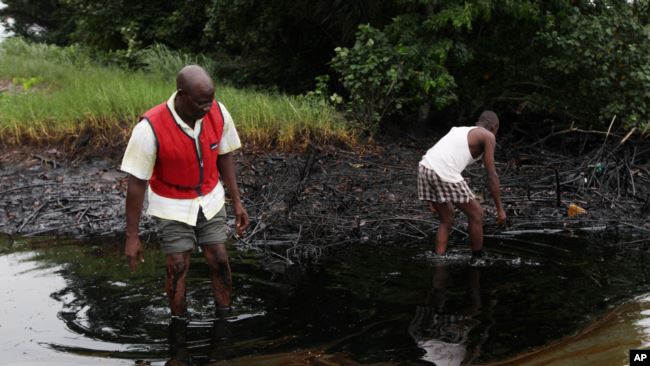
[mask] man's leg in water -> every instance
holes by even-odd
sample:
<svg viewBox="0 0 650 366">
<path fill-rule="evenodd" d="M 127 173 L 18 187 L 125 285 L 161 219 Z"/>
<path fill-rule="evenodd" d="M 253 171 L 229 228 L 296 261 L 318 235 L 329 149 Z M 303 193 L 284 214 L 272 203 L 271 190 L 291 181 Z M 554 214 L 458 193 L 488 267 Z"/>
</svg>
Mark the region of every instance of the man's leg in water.
<svg viewBox="0 0 650 366">
<path fill-rule="evenodd" d="M 213 294 L 217 308 L 217 313 L 221 310 L 229 309 L 231 304 L 232 284 L 232 277 L 228 259 L 228 255 L 224 244 L 218 243 L 220 244 L 207 244 L 202 246 L 203 252 L 210 269 L 210 277 L 212 284 Z"/>
<path fill-rule="evenodd" d="M 167 273 L 165 286 L 171 312 L 173 316 L 185 316 L 186 310 L 186 277 L 189 269 L 190 259 L 190 251 L 166 254 L 166 263 Z"/>
<path fill-rule="evenodd" d="M 453 206 L 448 202 L 429 202 L 431 211 L 438 213 L 440 224 L 437 231 L 436 238 L 436 253 L 440 255 L 445 254 L 448 242 L 449 234 L 453 225 L 454 215 Z"/>
<path fill-rule="evenodd" d="M 477 255 L 482 251 L 483 245 L 483 209 L 479 202 L 475 199 L 465 203 L 460 203 L 456 206 L 468 216 L 468 229 L 472 252 Z"/>
</svg>

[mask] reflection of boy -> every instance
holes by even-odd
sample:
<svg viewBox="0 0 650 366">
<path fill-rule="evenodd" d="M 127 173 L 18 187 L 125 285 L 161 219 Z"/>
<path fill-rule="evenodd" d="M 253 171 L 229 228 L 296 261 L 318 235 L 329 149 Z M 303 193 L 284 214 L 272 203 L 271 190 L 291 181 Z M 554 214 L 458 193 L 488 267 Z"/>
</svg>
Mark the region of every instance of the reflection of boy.
<svg viewBox="0 0 650 366">
<path fill-rule="evenodd" d="M 420 359 L 435 363 L 435 365 L 454 366 L 460 365 L 468 358 L 467 347 L 470 331 L 481 322 L 473 318 L 478 312 L 481 306 L 479 277 L 480 273 L 472 267 L 469 274 L 469 282 L 472 301 L 469 307 L 460 311 L 460 314 L 445 313 L 447 273 L 444 266 L 438 264 L 433 279 L 433 290 L 427 298 L 427 306 L 418 306 L 414 317 L 409 326 L 409 332 L 419 347 L 426 352 Z"/>
</svg>

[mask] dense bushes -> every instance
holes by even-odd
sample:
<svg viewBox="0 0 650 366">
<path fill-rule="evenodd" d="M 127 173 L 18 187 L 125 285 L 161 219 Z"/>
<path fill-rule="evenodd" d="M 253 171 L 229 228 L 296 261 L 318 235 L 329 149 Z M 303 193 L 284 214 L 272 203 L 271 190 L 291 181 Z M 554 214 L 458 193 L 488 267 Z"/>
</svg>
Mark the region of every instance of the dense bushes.
<svg viewBox="0 0 650 366">
<path fill-rule="evenodd" d="M 403 0 L 408 7 L 381 30 L 364 25 L 358 28 L 355 46 L 338 49 L 332 64 L 348 94 L 346 102 L 349 110 L 359 119 L 372 126 L 380 119 L 405 108 L 412 112 L 424 104 L 438 111 L 443 110 L 458 120 L 467 121 L 486 107 L 523 116 L 532 115 L 559 123 L 603 128 L 616 115 L 625 128 L 641 127 L 646 130 L 650 124 L 650 29 L 648 22 L 648 1 L 592 1 L 572 4 L 562 1 L 432 1 Z"/>
<path fill-rule="evenodd" d="M 616 114 L 628 128 L 637 127 L 648 128 L 650 116 L 650 34 L 650 28 L 647 22 L 648 8 L 647 1 L 645 7 L 634 7 L 627 3 L 612 4 L 610 8 L 596 7 L 590 12 L 574 12 L 561 23 L 555 23 L 540 32 L 538 38 L 545 51 L 540 63 L 542 67 L 540 80 L 548 86 L 533 97 L 534 105 L 562 119 L 595 125 L 611 119 Z M 646 16 L 645 25 L 642 17 Z"/>
<path fill-rule="evenodd" d="M 7 6 L 0 14 L 14 17 L 13 32 L 30 38 L 61 44 L 81 43 L 110 53 L 115 59 L 132 67 L 139 67 L 140 51 L 158 43 L 182 52 L 203 53 L 213 60 L 214 72 L 232 82 L 258 85 L 295 92 L 306 92 L 314 87 L 315 79 L 326 80 L 335 100 L 342 100 L 351 117 L 374 129 L 380 120 L 397 122 L 420 111 L 429 111 L 444 120 L 468 122 L 483 108 L 494 108 L 521 121 L 531 119 L 606 128 L 613 115 L 627 127 L 647 128 L 650 120 L 650 67 L 647 56 L 650 49 L 650 0 L 467 0 L 463 2 L 451 0 L 335 1 L 317 0 L 306 2 L 241 0 L 128 2 L 123 0 L 100 3 L 89 0 L 30 1 L 4 0 Z"/>
</svg>

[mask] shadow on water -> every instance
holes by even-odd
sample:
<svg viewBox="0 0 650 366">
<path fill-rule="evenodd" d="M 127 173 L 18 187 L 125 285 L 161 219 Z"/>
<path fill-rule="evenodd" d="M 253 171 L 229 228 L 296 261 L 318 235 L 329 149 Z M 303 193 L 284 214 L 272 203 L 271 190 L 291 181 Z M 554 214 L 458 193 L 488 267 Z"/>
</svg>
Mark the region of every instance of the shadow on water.
<svg viewBox="0 0 650 366">
<path fill-rule="evenodd" d="M 134 276 L 128 273 L 117 238 L 84 243 L 60 239 L 12 240 L 0 237 L 0 278 L 2 285 L 0 348 L 4 364 L 83 364 L 220 365 L 248 365 L 355 364 L 444 365 L 501 363 L 508 364 L 551 364 L 582 355 L 576 348 L 601 352 L 588 364 L 626 364 L 628 349 L 650 345 L 650 301 L 639 297 L 650 292 L 646 262 L 648 254 L 641 246 L 623 246 L 587 235 L 552 234 L 492 239 L 486 260 L 471 263 L 467 246 L 451 246 L 447 257 L 435 257 L 430 244 L 420 243 L 398 246 L 360 245 L 333 250 L 318 264 L 305 269 L 262 264 L 247 252 L 231 249 L 234 288 L 233 313 L 224 318 L 215 318 L 207 266 L 200 255 L 193 256 L 188 283 L 189 322 L 170 321 L 163 286 L 164 267 L 163 256 L 156 248 L 146 249 L 146 261 Z"/>
</svg>

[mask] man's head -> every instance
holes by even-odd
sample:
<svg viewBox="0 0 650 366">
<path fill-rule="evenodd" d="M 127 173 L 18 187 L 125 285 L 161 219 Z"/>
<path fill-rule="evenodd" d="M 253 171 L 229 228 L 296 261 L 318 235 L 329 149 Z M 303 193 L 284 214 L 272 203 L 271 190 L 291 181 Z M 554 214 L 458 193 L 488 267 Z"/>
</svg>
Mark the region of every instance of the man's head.
<svg viewBox="0 0 650 366">
<path fill-rule="evenodd" d="M 485 110 L 480 115 L 476 124 L 477 126 L 482 127 L 493 133 L 496 137 L 499 127 L 499 119 L 496 113 L 490 110 Z"/>
<path fill-rule="evenodd" d="M 194 121 L 204 117 L 210 109 L 214 96 L 214 84 L 211 78 L 203 68 L 197 65 L 188 65 L 181 69 L 176 78 L 177 94 L 175 102 L 175 108 L 182 119 Z"/>
</svg>

